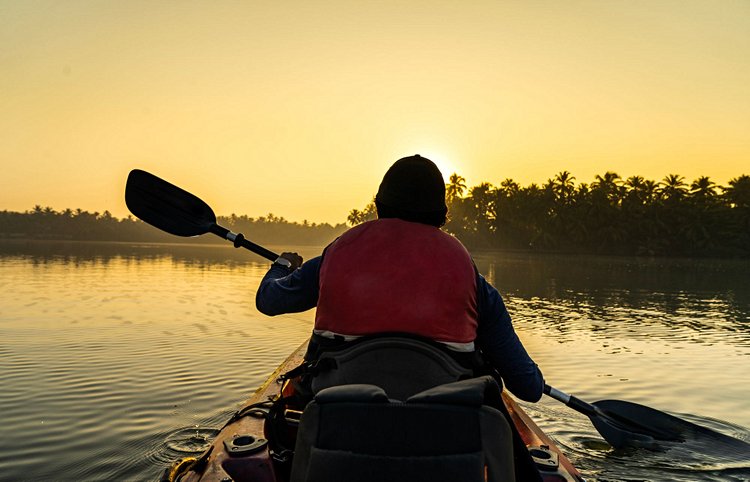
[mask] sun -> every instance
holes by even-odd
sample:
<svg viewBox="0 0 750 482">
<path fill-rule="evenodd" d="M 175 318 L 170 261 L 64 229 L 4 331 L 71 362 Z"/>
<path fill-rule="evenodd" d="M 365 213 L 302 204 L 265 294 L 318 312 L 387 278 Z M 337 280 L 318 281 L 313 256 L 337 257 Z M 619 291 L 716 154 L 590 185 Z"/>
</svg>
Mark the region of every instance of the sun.
<svg viewBox="0 0 750 482">
<path fill-rule="evenodd" d="M 429 159 L 435 163 L 440 170 L 446 182 L 453 173 L 460 173 L 455 159 L 451 156 L 439 151 L 433 150 L 423 150 L 419 152 L 420 155 Z"/>
</svg>

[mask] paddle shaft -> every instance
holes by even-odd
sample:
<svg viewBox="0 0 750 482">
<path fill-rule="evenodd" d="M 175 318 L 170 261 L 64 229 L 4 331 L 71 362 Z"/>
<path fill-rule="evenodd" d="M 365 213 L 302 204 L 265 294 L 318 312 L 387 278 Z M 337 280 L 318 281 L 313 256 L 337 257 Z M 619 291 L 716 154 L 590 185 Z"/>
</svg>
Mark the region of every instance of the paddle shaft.
<svg viewBox="0 0 750 482">
<path fill-rule="evenodd" d="M 246 239 L 242 233 L 234 233 L 227 229 L 217 224 L 214 224 L 209 227 L 210 232 L 224 239 L 226 239 L 232 242 L 236 248 L 242 247 L 251 251 L 271 261 L 276 261 L 279 257 L 279 255 L 261 246 Z"/>
<path fill-rule="evenodd" d="M 544 385 L 544 393 L 553 398 L 561 402 L 567 406 L 581 413 L 590 417 L 599 415 L 600 411 L 595 406 L 584 401 L 572 395 L 570 395 L 546 384 Z"/>
</svg>

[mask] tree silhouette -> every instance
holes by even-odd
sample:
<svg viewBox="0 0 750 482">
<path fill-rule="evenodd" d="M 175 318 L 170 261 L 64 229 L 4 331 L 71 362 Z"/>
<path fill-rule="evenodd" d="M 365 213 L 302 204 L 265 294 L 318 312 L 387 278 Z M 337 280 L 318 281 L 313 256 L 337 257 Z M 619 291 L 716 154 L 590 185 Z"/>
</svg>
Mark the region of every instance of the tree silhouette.
<svg viewBox="0 0 750 482">
<path fill-rule="evenodd" d="M 635 175 L 623 180 L 611 170 L 595 177 L 593 182 L 576 184 L 572 174 L 564 169 L 541 186 L 533 183 L 525 187 L 510 179 L 503 180 L 497 188 L 486 181 L 467 189 L 465 179 L 454 172 L 446 186 L 446 200 L 449 210 L 445 230 L 461 239 L 469 248 L 480 248 L 639 255 L 750 257 L 750 176 L 744 174 L 730 180 L 727 186 L 719 186 L 706 176 L 699 177 L 689 184 L 679 174 L 669 174 L 660 183 Z M 41 238 L 50 239 L 173 242 L 183 240 L 166 234 L 131 217 L 119 220 L 106 210 L 102 213 L 68 209 L 58 212 L 51 208 L 38 205 L 23 213 L 0 211 L 0 238 L 11 239 Z M 233 214 L 218 219 L 219 223 L 263 243 L 324 245 L 346 230 L 344 223 L 337 225 L 289 222 L 283 217 L 270 214 L 256 218 Z M 375 204 L 371 201 L 362 209 L 352 209 L 346 219 L 350 226 L 376 218 Z M 201 238 L 201 242 L 222 242 L 217 238 Z"/>
<path fill-rule="evenodd" d="M 353 226 L 372 220 L 376 219 L 377 215 L 377 211 L 375 203 L 374 196 L 373 199 L 363 210 L 353 209 L 350 212 L 347 218 L 347 223 Z"/>
<path fill-rule="evenodd" d="M 687 191 L 684 181 L 684 177 L 676 174 L 669 174 L 662 180 L 663 186 L 661 192 L 663 197 L 668 201 L 679 200 L 684 196 Z"/>
<path fill-rule="evenodd" d="M 706 176 L 702 176 L 697 179 L 691 183 L 690 188 L 690 195 L 696 198 L 706 199 L 707 198 L 713 198 L 716 194 L 716 184 Z"/>
<path fill-rule="evenodd" d="M 56 211 L 52 208 L 37 205 L 31 210 L 23 213 L 8 211 L 0 211 L 0 239 L 80 240 L 85 241 L 177 242 L 226 243 L 217 237 L 183 238 L 172 236 L 129 216 L 123 219 L 116 218 L 107 210 L 100 214 L 96 212 L 92 213 L 81 209 Z M 325 244 L 333 240 L 346 229 L 344 223 L 333 226 L 329 224 L 305 224 L 293 223 L 272 214 L 256 219 L 233 214 L 227 217 L 219 216 L 217 220 L 219 224 L 251 236 L 254 241 L 261 243 L 296 245 L 316 245 Z"/>
<path fill-rule="evenodd" d="M 723 198 L 728 201 L 731 206 L 737 208 L 750 208 L 750 176 L 746 175 L 742 175 L 729 181 L 729 186 L 724 188 Z"/>
<path fill-rule="evenodd" d="M 557 202 L 564 204 L 568 203 L 575 191 L 574 177 L 567 171 L 561 171 L 550 182 L 554 193 L 555 193 Z"/>
<path fill-rule="evenodd" d="M 446 199 L 449 203 L 453 200 L 462 196 L 466 189 L 465 179 L 454 172 L 449 178 L 449 182 L 446 186 Z"/>
</svg>

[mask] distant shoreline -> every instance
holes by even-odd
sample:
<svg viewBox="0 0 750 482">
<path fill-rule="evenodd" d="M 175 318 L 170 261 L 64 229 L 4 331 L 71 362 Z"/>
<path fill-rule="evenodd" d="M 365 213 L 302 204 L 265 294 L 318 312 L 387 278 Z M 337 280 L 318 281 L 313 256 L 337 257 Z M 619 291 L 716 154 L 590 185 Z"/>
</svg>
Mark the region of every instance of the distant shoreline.
<svg viewBox="0 0 750 482">
<path fill-rule="evenodd" d="M 185 247 L 206 248 L 235 249 L 230 242 L 217 238 L 217 241 L 211 241 L 199 238 L 189 238 L 184 241 L 179 241 L 179 237 L 177 241 L 146 241 L 90 240 L 53 238 L 6 238 L 0 237 L 0 245 L 63 245 L 67 244 L 84 245 L 110 245 L 127 246 L 148 248 L 149 247 Z M 277 243 L 265 243 L 268 247 L 288 246 L 312 248 L 319 247 L 325 247 L 325 244 L 299 244 Z"/>
<path fill-rule="evenodd" d="M 264 263 L 268 261 L 247 250 L 236 249 L 228 242 L 217 238 L 217 241 L 208 241 L 202 238 L 188 238 L 184 240 L 151 242 L 129 241 L 43 239 L 33 238 L 14 239 L 0 238 L 0 255 L 10 254 L 19 249 L 26 254 L 78 254 L 82 252 L 91 255 L 120 255 L 130 252 L 142 252 L 154 251 L 164 255 L 186 255 L 190 253 L 199 257 L 209 254 L 219 255 L 223 259 L 259 261 Z M 469 250 L 478 264 L 485 258 L 491 258 L 496 255 L 519 257 L 559 258 L 566 257 L 604 262 L 610 260 L 618 264 L 623 262 L 652 263 L 665 262 L 669 264 L 679 264 L 684 262 L 689 264 L 700 265 L 714 261 L 724 261 L 738 263 L 750 269 L 750 259 L 738 257 L 702 256 L 674 256 L 570 252 L 548 250 L 487 248 L 474 248 Z M 295 244 L 280 242 L 263 244 L 266 248 L 276 252 L 297 251 L 307 259 L 321 254 L 327 244 Z"/>
</svg>

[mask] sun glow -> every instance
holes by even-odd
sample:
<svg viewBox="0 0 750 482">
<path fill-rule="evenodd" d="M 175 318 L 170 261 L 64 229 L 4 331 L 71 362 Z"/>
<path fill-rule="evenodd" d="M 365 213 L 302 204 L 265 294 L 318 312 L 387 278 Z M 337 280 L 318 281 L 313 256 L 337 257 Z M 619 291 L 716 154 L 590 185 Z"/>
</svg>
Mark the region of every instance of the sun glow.
<svg viewBox="0 0 750 482">
<path fill-rule="evenodd" d="M 435 163 L 440 170 L 445 181 L 447 182 L 452 173 L 456 173 L 461 174 L 457 165 L 452 157 L 436 150 L 428 150 L 430 149 L 418 152 L 420 155 L 429 159 Z"/>
<path fill-rule="evenodd" d="M 455 171 L 468 186 L 510 178 L 524 185 L 543 182 L 564 169 L 587 184 L 605 171 L 657 180 L 675 172 L 690 181 L 702 175 L 721 185 L 747 172 L 750 90 L 746 88 L 750 75 L 750 2 L 722 2 L 722 9 L 702 0 L 663 0 L 659 2 L 449 2 L 342 2 L 217 2 L 222 6 L 208 9 L 205 2 L 73 2 L 0 2 L 3 53 L 0 57 L 0 163 L 0 210 L 24 211 L 38 205 L 129 215 L 122 196 L 126 174 L 134 167 L 146 169 L 205 196 L 217 213 L 259 216 L 272 212 L 294 221 L 343 222 L 351 208 L 368 202 L 387 169 L 396 159 L 418 153 L 436 162 L 446 182 Z"/>
</svg>

